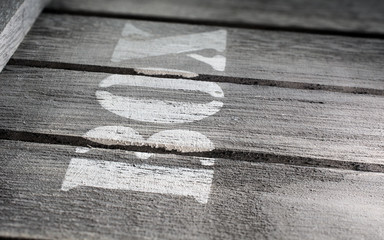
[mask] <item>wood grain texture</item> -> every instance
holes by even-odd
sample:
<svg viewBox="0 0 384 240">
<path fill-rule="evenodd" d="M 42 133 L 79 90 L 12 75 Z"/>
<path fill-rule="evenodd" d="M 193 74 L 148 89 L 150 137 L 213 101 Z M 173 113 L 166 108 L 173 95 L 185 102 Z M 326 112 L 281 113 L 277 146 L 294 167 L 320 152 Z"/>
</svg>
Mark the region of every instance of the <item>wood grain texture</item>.
<svg viewBox="0 0 384 240">
<path fill-rule="evenodd" d="M 0 3 L 0 72 L 7 63 L 27 33 L 45 5 L 50 1 L 46 0 L 2 0 Z"/>
<path fill-rule="evenodd" d="M 1 85 L 0 96 L 1 115 L 0 120 L 0 129 L 67 136 L 81 137 L 92 129 L 103 126 L 122 126 L 134 129 L 145 139 L 160 131 L 176 129 L 196 131 L 201 133 L 211 140 L 215 147 L 215 151 L 231 157 L 231 152 L 246 154 L 258 153 L 267 155 L 271 154 L 279 161 L 279 156 L 304 157 L 294 162 L 304 164 L 315 160 L 325 166 L 350 163 L 358 169 L 363 164 L 365 170 L 369 170 L 369 164 L 383 165 L 384 100 L 382 96 L 358 95 L 320 91 L 287 89 L 274 87 L 251 86 L 226 83 L 218 83 L 224 93 L 224 98 L 215 98 L 205 93 L 194 91 L 171 90 L 155 88 L 122 86 L 117 85 L 107 88 L 99 88 L 100 82 L 111 74 L 16 67 L 8 67 L 0 76 Z M 196 122 L 177 124 L 147 123 L 122 117 L 107 110 L 100 105 L 96 94 L 97 90 L 105 90 L 115 95 L 154 101 L 160 100 L 204 104 L 214 100 L 224 102 L 220 112 Z M 106 144 L 127 145 L 131 143 L 111 140 Z"/>
<path fill-rule="evenodd" d="M 149 68 L 156 68 L 175 69 L 193 72 L 202 75 L 214 76 L 219 79 L 223 76 L 236 79 L 241 78 L 268 80 L 272 86 L 278 81 L 293 85 L 312 84 L 310 88 L 315 88 L 320 85 L 324 89 L 332 89 L 332 86 L 337 86 L 341 89 L 346 88 L 364 88 L 374 90 L 384 90 L 384 84 L 382 64 L 384 60 L 384 40 L 364 39 L 279 32 L 248 30 L 160 23 L 62 15 L 43 14 L 36 23 L 13 57 L 13 63 L 26 64 L 22 61 L 33 61 L 37 64 L 47 62 L 50 67 L 58 67 L 62 64 L 75 64 L 87 70 L 87 66 L 92 66 L 102 71 L 107 71 L 105 67 L 115 67 L 120 69 Z M 212 49 L 205 49 L 182 53 L 159 56 L 139 57 L 135 58 L 128 52 L 120 58 L 128 57 L 128 60 L 112 61 L 115 48 L 121 38 L 141 45 L 135 49 L 138 56 L 147 54 L 167 44 L 161 44 L 157 47 L 150 48 L 151 44 L 139 44 L 147 40 L 213 31 L 227 31 L 226 48 L 225 52 L 218 52 Z M 198 54 L 208 57 L 213 57 L 219 54 L 226 56 L 226 66 L 225 71 L 217 71 L 208 64 L 187 56 L 189 54 Z M 135 30 L 122 37 L 122 31 L 127 24 Z M 151 36 L 138 37 L 137 31 Z M 175 43 L 170 39 L 165 43 Z M 218 38 L 211 38 L 213 43 Z"/>
<path fill-rule="evenodd" d="M 54 10 L 61 11 L 91 12 L 105 14 L 110 14 L 147 17 L 154 17 L 187 20 L 196 20 L 202 22 L 229 23 L 236 24 L 243 24 L 250 27 L 255 26 L 266 26 L 305 29 L 360 32 L 365 33 L 384 33 L 384 5 L 382 1 L 376 0 L 363 1 L 355 0 L 346 1 L 342 0 L 310 1 L 312 0 L 294 0 L 286 1 L 282 0 L 264 1 L 243 0 L 237 1 L 225 0 L 210 2 L 202 0 L 185 1 L 169 0 L 163 0 L 159 1 L 153 0 L 143 2 L 138 0 L 133 1 L 115 0 L 108 1 L 98 0 L 86 0 L 81 2 L 74 0 L 55 0 L 49 7 Z"/>
<path fill-rule="evenodd" d="M 90 187 L 79 187 L 66 192 L 60 189 L 71 158 L 78 157 L 125 163 L 134 165 L 149 164 L 174 168 L 180 167 L 201 168 L 197 158 L 157 154 L 146 160 L 137 159 L 132 152 L 117 150 L 93 149 L 87 153 L 75 153 L 75 147 L 6 141 L 1 141 L 0 158 L 2 163 L 0 167 L 1 192 L 0 203 L 0 236 L 11 237 L 52 239 L 101 239 L 233 239 L 367 239 L 380 239 L 384 237 L 382 226 L 384 219 L 383 183 L 384 174 L 317 168 L 295 167 L 286 165 L 239 162 L 223 159 L 216 159 L 210 198 L 207 204 L 199 204 L 193 198 L 122 190 L 115 190 Z"/>
</svg>

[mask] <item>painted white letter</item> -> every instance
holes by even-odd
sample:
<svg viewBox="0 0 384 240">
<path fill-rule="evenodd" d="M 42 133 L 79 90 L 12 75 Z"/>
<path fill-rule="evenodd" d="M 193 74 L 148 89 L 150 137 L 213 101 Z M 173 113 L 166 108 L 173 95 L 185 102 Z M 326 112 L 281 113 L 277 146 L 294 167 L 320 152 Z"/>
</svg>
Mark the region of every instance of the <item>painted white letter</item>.
<svg viewBox="0 0 384 240">
<path fill-rule="evenodd" d="M 134 166 L 126 163 L 74 158 L 71 161 L 66 173 L 61 190 L 66 191 L 74 188 L 83 186 L 110 189 L 126 190 L 155 193 L 177 195 L 189 197 L 194 197 L 200 203 L 205 204 L 208 202 L 213 176 L 213 170 L 181 168 L 171 168 L 159 166 L 145 165 Z"/>
<path fill-rule="evenodd" d="M 139 121 L 165 124 L 191 122 L 201 120 L 218 112 L 224 104 L 220 101 L 212 101 L 208 103 L 202 104 L 187 102 L 166 101 L 151 99 L 139 99 L 128 97 L 117 96 L 105 91 L 97 91 L 96 95 L 99 102 L 104 108 L 119 116 Z M 200 91 L 210 94 L 212 97 L 221 98 L 225 96 L 220 86 L 215 83 L 181 79 L 167 79 L 139 76 L 112 75 L 102 81 L 99 86 L 105 88 L 116 85 L 154 88 L 189 91 Z"/>
</svg>

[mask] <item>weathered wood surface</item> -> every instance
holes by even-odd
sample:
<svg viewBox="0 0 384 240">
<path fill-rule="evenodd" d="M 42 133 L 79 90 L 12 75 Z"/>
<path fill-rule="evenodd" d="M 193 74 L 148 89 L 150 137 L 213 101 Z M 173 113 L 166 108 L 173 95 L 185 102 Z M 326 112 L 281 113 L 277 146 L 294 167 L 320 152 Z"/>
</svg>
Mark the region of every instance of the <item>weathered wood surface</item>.
<svg viewBox="0 0 384 240">
<path fill-rule="evenodd" d="M 45 5 L 48 3 L 48 0 L 1 0 L 0 3 L 0 73 L 3 68 L 16 50 L 22 40 L 27 33 Z"/>
<path fill-rule="evenodd" d="M 216 159 L 214 166 L 201 166 L 199 158 L 157 154 L 146 160 L 138 159 L 133 152 L 117 150 L 93 149 L 86 153 L 77 153 L 75 147 L 8 141 L 1 141 L 0 156 L 1 183 L 0 188 L 0 235 L 4 237 L 55 239 L 218 239 L 381 239 L 384 235 L 382 224 L 384 220 L 384 175 L 380 173 L 366 173 L 351 171 L 301 167 L 273 164 L 254 163 L 221 159 Z M 164 167 L 168 169 L 210 169 L 214 171 L 208 202 L 204 205 L 191 197 L 116 189 L 112 187 L 119 185 L 117 179 L 101 175 L 93 181 L 109 183 L 111 188 L 81 186 L 65 191 L 61 190 L 71 161 L 78 158 L 102 161 L 105 166 L 109 164 L 119 164 L 139 168 L 145 165 Z M 113 167 L 104 167 L 104 171 L 115 171 Z M 150 185 L 152 180 L 148 179 L 143 185 Z M 79 178 L 87 177 L 84 172 Z M 86 173 L 88 166 L 82 166 Z"/>
<path fill-rule="evenodd" d="M 54 10 L 60 11 L 91 12 L 102 14 L 108 14 L 122 16 L 155 17 L 178 20 L 196 20 L 200 22 L 227 23 L 251 27 L 282 27 L 298 29 L 324 30 L 339 31 L 348 31 L 360 33 L 384 33 L 384 5 L 382 1 L 378 0 L 370 0 L 366 1 L 354 0 L 347 1 L 339 0 L 334 1 L 330 0 L 321 1 L 303 0 L 287 1 L 283 0 L 265 1 L 244 0 L 236 1 L 227 0 L 215 1 L 193 0 L 189 1 L 167 0 L 134 1 L 116 0 L 105 1 L 101 0 L 84 0 L 80 1 L 72 0 L 55 0 L 49 7 Z"/>
<path fill-rule="evenodd" d="M 353 92 L 353 88 L 367 88 L 357 92 L 368 92 L 383 91 L 384 85 L 382 62 L 384 62 L 384 40 L 341 37 L 267 31 L 161 23 L 63 15 L 42 14 L 14 56 L 13 63 L 64 68 L 71 68 L 118 73 L 138 68 L 156 68 L 175 69 L 193 72 L 201 75 L 197 78 L 205 79 L 209 77 L 220 81 L 220 76 L 228 77 L 225 81 L 242 81 L 238 78 L 246 78 L 257 81 L 268 80 L 270 85 L 281 85 L 305 88 L 317 88 L 333 90 L 337 85 L 337 91 Z"/>
<path fill-rule="evenodd" d="M 251 155 L 255 160 L 268 157 L 270 161 L 281 162 L 280 155 L 290 156 L 290 162 L 296 164 L 314 164 L 377 171 L 382 171 L 384 151 L 383 144 L 384 118 L 384 103 L 383 96 L 359 95 L 321 91 L 302 90 L 260 86 L 254 86 L 226 83 L 213 83 L 189 80 L 192 86 L 203 84 L 212 84 L 218 86 L 217 95 L 211 95 L 212 85 L 208 85 L 206 92 L 184 90 L 179 86 L 171 91 L 170 87 L 183 80 L 179 79 L 174 80 L 140 76 L 118 75 L 117 79 L 134 79 L 138 82 L 149 86 L 129 86 L 122 83 L 106 83 L 105 78 L 111 79 L 109 74 L 8 66 L 1 74 L 0 104 L 1 108 L 0 129 L 15 131 L 50 134 L 56 136 L 80 137 L 87 134 L 86 138 L 103 144 L 159 147 L 188 152 L 213 150 L 213 154 L 230 158 L 249 159 Z M 214 144 L 213 148 L 202 138 L 192 140 L 191 146 L 186 146 L 186 150 L 172 143 L 172 137 L 164 142 L 152 142 L 144 140 L 162 131 L 177 129 L 195 131 L 204 135 Z M 90 130 L 105 126 L 117 126 L 113 129 L 91 134 Z M 217 111 L 209 112 L 209 105 L 214 102 L 223 104 Z M 133 135 L 125 130 L 129 128 L 139 133 Z M 202 113 L 192 111 L 196 106 Z M 224 97 L 220 97 L 221 88 Z M 161 112 L 156 116 L 159 107 Z M 195 116 L 203 116 L 196 120 Z"/>
</svg>

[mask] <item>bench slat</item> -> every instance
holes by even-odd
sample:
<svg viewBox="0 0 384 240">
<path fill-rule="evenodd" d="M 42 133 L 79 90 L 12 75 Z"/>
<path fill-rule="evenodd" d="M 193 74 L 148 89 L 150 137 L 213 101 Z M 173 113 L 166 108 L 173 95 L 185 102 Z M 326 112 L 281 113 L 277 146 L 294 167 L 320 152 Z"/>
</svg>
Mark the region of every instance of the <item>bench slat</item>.
<svg viewBox="0 0 384 240">
<path fill-rule="evenodd" d="M 134 16 L 143 18 L 147 17 L 171 19 L 178 20 L 187 20 L 211 23 L 222 23 L 237 24 L 241 26 L 255 27 L 279 27 L 315 30 L 344 31 L 348 31 L 360 33 L 384 33 L 384 4 L 378 0 L 361 1 L 357 0 L 343 1 L 339 0 L 335 1 L 330 0 L 320 1 L 303 0 L 287 1 L 282 0 L 266 1 L 240 0 L 236 1 L 226 0 L 211 2 L 200 0 L 181 1 L 173 0 L 162 0 L 136 1 L 114 0 L 107 1 L 99 0 L 84 0 L 80 2 L 75 0 L 54 0 L 50 6 L 50 9 L 58 11 L 70 11 L 101 14 L 122 15 Z"/>
<path fill-rule="evenodd" d="M 42 14 L 14 56 L 12 64 L 27 64 L 31 61 L 34 65 L 74 69 L 73 68 L 114 73 L 130 71 L 144 72 L 136 68 L 162 68 L 158 71 L 143 71 L 147 74 L 168 74 L 173 69 L 191 72 L 201 76 L 196 78 L 222 81 L 221 76 L 225 77 L 223 81 L 240 82 L 244 81 L 257 82 L 264 79 L 271 85 L 305 88 L 317 88 L 332 90 L 353 92 L 350 88 L 365 88 L 359 93 L 380 91 L 384 90 L 382 63 L 384 59 L 384 40 L 351 38 L 292 33 L 224 28 L 137 21 L 62 15 Z M 72 63 L 76 66 L 66 66 Z"/>
<path fill-rule="evenodd" d="M 293 164 L 318 164 L 328 166 L 378 171 L 382 171 L 383 157 L 384 102 L 382 96 L 358 95 L 320 91 L 302 90 L 260 86 L 252 86 L 228 83 L 216 83 L 177 79 L 154 78 L 143 76 L 117 75 L 116 79 L 136 79 L 136 85 L 106 81 L 111 78 L 112 74 L 18 67 L 9 66 L 0 76 L 1 86 L 0 93 L 1 113 L 0 129 L 67 136 L 81 137 L 93 129 L 106 126 L 117 126 L 113 133 L 123 132 L 123 136 L 129 135 L 128 127 L 138 132 L 140 140 L 130 141 L 133 135 L 121 141 L 100 128 L 86 137 L 94 141 L 97 136 L 108 136 L 104 139 L 96 142 L 109 145 L 146 146 L 165 148 L 162 144 L 157 145 L 145 141 L 151 136 L 162 131 L 173 130 L 195 131 L 204 135 L 214 144 L 213 148 L 205 138 L 194 135 L 201 143 L 185 150 L 176 148 L 167 149 L 188 152 L 206 152 L 230 158 L 249 159 L 268 158 L 272 161 L 280 162 L 279 156 L 290 156 Z M 183 87 L 190 81 L 191 86 L 203 86 L 193 92 Z M 173 84 L 184 81 L 179 87 Z"/>
<path fill-rule="evenodd" d="M 384 174 L 301 167 L 273 164 L 255 163 L 216 159 L 214 167 L 200 166 L 198 158 L 161 154 L 157 154 L 146 160 L 140 160 L 131 152 L 116 150 L 92 149 L 86 153 L 76 153 L 76 148 L 67 146 L 6 141 L 1 141 L 0 157 L 1 163 L 0 235 L 4 237 L 56 239 L 57 238 L 75 239 L 126 238 L 132 239 L 153 238 L 176 239 L 226 239 L 236 237 L 266 239 L 296 238 L 379 239 L 383 238 L 382 223 L 384 219 L 383 183 Z M 194 169 L 209 168 L 214 171 L 208 203 L 204 204 L 197 202 L 193 197 L 116 189 L 113 186 L 120 184 L 110 176 L 100 175 L 96 181 L 111 183 L 110 189 L 98 187 L 81 186 L 65 191 L 61 190 L 69 166 L 75 158 L 92 159 L 104 162 L 106 171 L 114 171 L 112 165 L 117 164 L 139 168 L 145 165 L 162 166 L 168 169 Z M 82 165 L 83 174 L 76 177 L 84 178 L 90 165 Z M 121 172 L 126 173 L 126 169 L 120 168 Z M 127 177 L 135 178 L 128 173 Z"/>
</svg>

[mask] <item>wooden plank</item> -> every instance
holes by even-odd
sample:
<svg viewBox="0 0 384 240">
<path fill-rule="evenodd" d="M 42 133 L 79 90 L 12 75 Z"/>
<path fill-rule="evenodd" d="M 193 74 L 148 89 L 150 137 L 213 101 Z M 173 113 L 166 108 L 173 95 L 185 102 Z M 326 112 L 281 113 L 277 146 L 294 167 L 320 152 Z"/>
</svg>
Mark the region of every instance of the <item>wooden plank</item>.
<svg viewBox="0 0 384 240">
<path fill-rule="evenodd" d="M 380 239 L 384 237 L 382 226 L 384 219 L 384 199 L 383 174 L 289 166 L 285 165 L 242 162 L 237 162 L 225 159 L 215 159 L 215 166 L 202 166 L 199 158 L 173 155 L 156 154 L 145 160 L 137 158 L 133 152 L 117 150 L 93 149 L 85 153 L 80 153 L 75 147 L 6 141 L 1 141 L 0 156 L 1 161 L 0 236 L 5 237 L 55 239 L 179 239 L 231 239 L 235 238 L 254 239 Z M 214 172 L 208 202 L 204 204 L 198 202 L 192 197 L 117 189 L 120 178 L 108 178 L 101 174 L 94 181 L 111 184 L 109 189 L 81 185 L 67 191 L 62 190 L 63 184 L 68 178 L 68 171 L 76 158 L 102 162 L 106 168 L 99 165 L 98 170 L 114 172 L 113 164 L 119 164 L 121 173 L 127 174 L 125 178 L 135 179 L 134 173 L 127 173 L 123 166 L 141 169 L 148 165 L 173 169 L 210 169 Z M 81 172 L 78 177 L 86 179 L 90 165 L 79 165 Z M 143 185 L 150 185 L 152 180 L 148 179 Z"/>
<path fill-rule="evenodd" d="M 320 91 L 302 90 L 260 86 L 254 86 L 226 83 L 217 83 L 189 80 L 97 73 L 18 67 L 8 67 L 1 75 L 0 103 L 1 107 L 0 126 L 2 130 L 50 134 L 56 139 L 62 139 L 74 137 L 77 142 L 83 136 L 89 140 L 107 145 L 132 146 L 142 146 L 186 152 L 204 152 L 210 156 L 216 156 L 257 161 L 261 159 L 277 162 L 283 161 L 279 156 L 290 156 L 289 161 L 294 164 L 304 164 L 351 168 L 374 171 L 383 171 L 383 156 L 384 102 L 382 96 L 358 95 Z M 196 134 L 181 132 L 161 132 L 171 130 L 195 131 Z"/>
<path fill-rule="evenodd" d="M 61 15 L 43 14 L 38 20 L 32 30 L 21 45 L 13 58 L 13 64 L 33 64 L 43 66 L 110 72 L 117 73 L 139 68 L 164 68 L 159 71 L 146 71 L 147 74 L 165 74 L 173 72 L 165 69 L 174 69 L 187 71 L 199 74 L 197 78 L 221 81 L 221 77 L 226 77 L 224 81 L 255 81 L 262 84 L 264 79 L 271 85 L 305 88 L 321 88 L 319 89 L 353 92 L 355 88 L 365 88 L 357 92 L 372 93 L 378 90 L 381 95 L 384 88 L 382 63 L 384 59 L 384 40 L 350 38 L 279 32 L 248 30 L 162 23 Z"/>
<path fill-rule="evenodd" d="M 236 1 L 226 0 L 211 2 L 200 0 L 183 1 L 171 0 L 132 1 L 116 0 L 105 1 L 101 0 L 87 0 L 79 2 L 75 0 L 56 0 L 49 6 L 51 10 L 62 11 L 69 11 L 102 14 L 108 14 L 122 16 L 127 15 L 129 16 L 162 18 L 178 20 L 196 20 L 200 22 L 204 22 L 221 24 L 225 23 L 251 27 L 280 27 L 298 29 L 306 29 L 323 30 L 365 33 L 384 33 L 384 4 L 378 0 L 370 0 L 362 2 L 358 0 L 342 1 L 341 0 L 335 1 L 330 0 L 322 1 L 301 0 L 289 1 L 280 0 L 270 1 L 262 1 L 244 0 Z"/>
<path fill-rule="evenodd" d="M 27 33 L 45 5 L 48 3 L 48 0 L 2 0 L 0 3 L 0 73 L 3 68 L 16 50 L 22 40 Z"/>
</svg>

